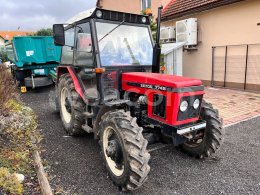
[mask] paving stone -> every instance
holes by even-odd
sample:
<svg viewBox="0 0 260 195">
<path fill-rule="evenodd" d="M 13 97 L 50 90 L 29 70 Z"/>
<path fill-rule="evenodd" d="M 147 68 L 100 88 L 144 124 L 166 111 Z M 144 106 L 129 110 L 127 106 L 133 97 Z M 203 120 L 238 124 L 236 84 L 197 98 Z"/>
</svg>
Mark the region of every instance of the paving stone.
<svg viewBox="0 0 260 195">
<path fill-rule="evenodd" d="M 220 88 L 206 88 L 205 91 L 205 100 L 213 104 L 213 106 L 219 110 L 220 114 L 224 121 L 224 125 L 227 125 L 251 118 L 255 116 L 260 115 L 260 93 L 248 92 L 237 90 L 226 89 Z"/>
</svg>

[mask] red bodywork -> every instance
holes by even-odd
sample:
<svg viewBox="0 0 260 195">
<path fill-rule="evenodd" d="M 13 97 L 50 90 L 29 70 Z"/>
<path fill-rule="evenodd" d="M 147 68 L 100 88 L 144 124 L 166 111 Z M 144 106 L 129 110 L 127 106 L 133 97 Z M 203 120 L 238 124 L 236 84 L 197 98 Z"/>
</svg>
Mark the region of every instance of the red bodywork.
<svg viewBox="0 0 260 195">
<path fill-rule="evenodd" d="M 134 92 L 138 94 L 145 94 L 148 98 L 148 117 L 157 120 L 161 122 L 172 126 L 176 126 L 193 122 L 197 121 L 199 119 L 198 117 L 180 121 L 178 121 L 178 115 L 180 102 L 182 97 L 200 95 L 204 95 L 204 91 L 184 92 L 175 92 L 164 90 L 160 90 L 166 88 L 171 88 L 172 90 L 185 88 L 197 86 L 201 86 L 203 84 L 200 80 L 183 77 L 153 73 L 135 72 L 129 73 L 122 73 L 122 90 L 130 92 Z M 166 109 L 166 117 L 164 118 L 159 117 L 153 114 L 153 98 L 154 94 L 159 94 L 165 96 L 167 100 Z M 57 83 L 60 76 L 65 73 L 69 73 L 74 83 L 75 89 L 80 96 L 84 99 L 84 94 L 83 90 L 80 85 L 77 77 L 72 67 L 65 66 L 61 66 L 57 68 Z M 116 71 L 109 74 L 112 80 L 116 81 Z M 128 83 L 135 83 L 139 84 L 148 85 L 146 87 L 136 86 L 131 85 Z M 156 86 L 159 89 L 152 89 L 148 87 L 152 85 Z M 115 88 L 118 85 L 114 85 Z"/>
<path fill-rule="evenodd" d="M 181 93 L 169 91 L 161 90 L 160 89 L 165 89 L 165 87 L 173 89 L 178 89 L 197 86 L 201 86 L 203 84 L 200 80 L 182 77 L 169 75 L 158 74 L 154 73 L 133 72 L 131 73 L 122 73 L 122 89 L 126 91 L 135 92 L 141 94 L 145 94 L 148 98 L 148 117 L 162 122 L 169 125 L 176 126 L 184 124 L 193 122 L 198 120 L 199 117 L 180 121 L 177 120 L 180 102 L 181 98 L 184 96 L 188 96 L 203 95 L 205 91 L 200 91 Z M 153 94 L 159 94 L 163 95 L 167 98 L 166 111 L 166 117 L 164 118 L 159 117 L 153 114 L 152 110 L 153 106 L 152 102 L 153 102 Z M 147 84 L 147 87 L 142 87 L 134 86 L 128 83 L 132 83 Z M 158 89 L 149 89 L 149 85 L 153 85 Z"/>
<path fill-rule="evenodd" d="M 83 90 L 80 85 L 79 82 L 79 81 L 74 71 L 73 72 L 73 68 L 68 66 L 60 66 L 58 67 L 57 68 L 57 84 L 59 81 L 59 79 L 61 75 L 65 73 L 69 73 L 73 81 L 75 88 L 75 89 L 77 92 L 81 97 L 82 98 L 84 99 Z"/>
</svg>

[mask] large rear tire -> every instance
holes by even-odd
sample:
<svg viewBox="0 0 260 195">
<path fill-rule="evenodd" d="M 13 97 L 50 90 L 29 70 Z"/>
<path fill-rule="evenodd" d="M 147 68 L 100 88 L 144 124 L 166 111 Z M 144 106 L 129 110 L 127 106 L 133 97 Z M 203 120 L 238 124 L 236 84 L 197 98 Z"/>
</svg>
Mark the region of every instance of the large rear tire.
<svg viewBox="0 0 260 195">
<path fill-rule="evenodd" d="M 64 128 L 68 135 L 74 136 L 78 136 L 84 133 L 83 129 L 82 131 L 82 126 L 85 122 L 84 118 L 83 113 L 85 110 L 85 104 L 82 99 L 76 91 L 74 85 L 73 81 L 69 74 L 65 74 L 60 77 L 60 80 L 58 84 L 58 91 L 60 116 L 62 120 Z"/>
<path fill-rule="evenodd" d="M 25 71 L 21 70 L 13 70 L 14 78 L 16 82 L 17 82 L 19 87 L 24 86 L 25 86 L 25 80 L 24 80 L 26 76 L 26 75 Z"/>
<path fill-rule="evenodd" d="M 182 150 L 186 153 L 192 156 L 200 158 L 209 157 L 219 149 L 223 142 L 224 136 L 224 131 L 222 121 L 219 116 L 218 110 L 214 109 L 211 104 L 207 103 L 204 101 L 202 102 L 201 113 L 201 119 L 202 119 L 206 121 L 206 128 L 202 130 L 198 131 L 198 138 L 195 139 L 187 142 L 182 145 L 181 146 Z"/>
<path fill-rule="evenodd" d="M 114 110 L 107 113 L 103 115 L 100 123 L 101 129 L 100 143 L 102 150 L 102 155 L 104 159 L 106 167 L 113 182 L 122 190 L 134 190 L 138 188 L 146 181 L 150 168 L 148 164 L 150 157 L 150 155 L 146 149 L 148 142 L 144 138 L 142 134 L 142 128 L 138 126 L 136 122 L 136 118 L 131 118 L 130 113 L 123 110 Z"/>
</svg>

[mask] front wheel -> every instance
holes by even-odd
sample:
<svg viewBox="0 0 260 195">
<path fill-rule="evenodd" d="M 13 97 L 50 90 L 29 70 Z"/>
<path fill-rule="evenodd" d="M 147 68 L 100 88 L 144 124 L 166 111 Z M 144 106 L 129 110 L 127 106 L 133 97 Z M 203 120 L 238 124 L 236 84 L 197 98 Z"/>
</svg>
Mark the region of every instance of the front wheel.
<svg viewBox="0 0 260 195">
<path fill-rule="evenodd" d="M 113 182 L 122 190 L 134 190 L 138 188 L 146 181 L 150 168 L 148 164 L 149 158 L 150 160 L 150 155 L 146 149 L 148 142 L 144 138 L 142 134 L 142 128 L 138 126 L 136 122 L 136 118 L 132 118 L 130 115 L 130 112 L 126 112 L 122 110 L 116 110 L 114 111 L 110 111 L 103 115 L 100 123 L 101 129 L 100 143 L 102 150 L 102 155 L 106 165 L 106 167 Z"/>
<path fill-rule="evenodd" d="M 212 107 L 212 105 L 204 101 L 203 100 L 200 114 L 200 118 L 205 121 L 206 121 L 206 128 L 201 130 L 197 132 L 196 138 L 185 143 L 181 145 L 182 150 L 186 153 L 192 156 L 198 157 L 199 158 L 208 157 L 210 156 L 218 150 L 222 144 L 224 135 L 224 131 L 222 121 L 219 116 L 219 114 L 217 110 Z"/>
</svg>

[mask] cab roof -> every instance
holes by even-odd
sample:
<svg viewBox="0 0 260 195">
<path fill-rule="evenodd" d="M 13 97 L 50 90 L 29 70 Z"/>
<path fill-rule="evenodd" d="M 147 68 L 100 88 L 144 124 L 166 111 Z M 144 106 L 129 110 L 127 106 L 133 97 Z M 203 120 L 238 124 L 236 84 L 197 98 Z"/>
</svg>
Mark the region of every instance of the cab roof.
<svg viewBox="0 0 260 195">
<path fill-rule="evenodd" d="M 96 9 L 97 8 L 91 8 L 91 9 L 81 12 L 78 14 L 69 19 L 66 23 L 71 24 L 72 24 L 78 21 L 88 18 L 93 14 Z"/>
<path fill-rule="evenodd" d="M 148 16 L 135 14 L 129 13 L 120 12 L 111 10 L 107 10 L 98 8 L 93 8 L 88 10 L 87 10 L 80 13 L 69 19 L 66 23 L 68 24 L 72 24 L 77 23 L 83 20 L 92 18 L 99 19 L 122 22 L 123 21 L 129 23 L 143 24 L 148 25 L 150 24 L 150 20 Z M 145 22 L 144 23 L 144 18 L 146 18 Z M 99 14 L 102 13 L 101 15 Z"/>
</svg>

